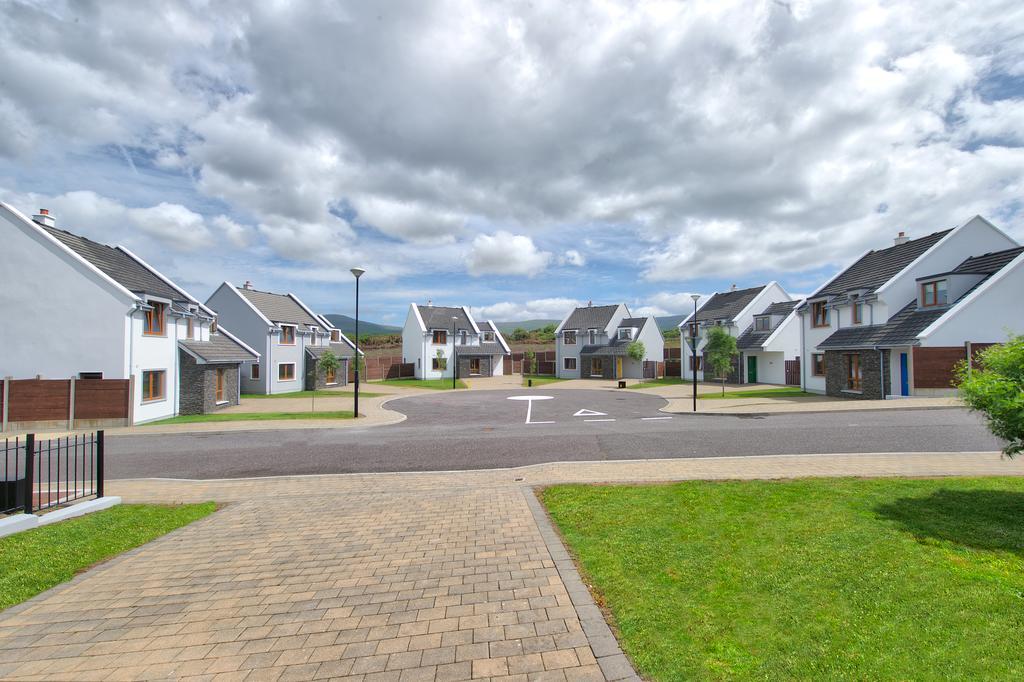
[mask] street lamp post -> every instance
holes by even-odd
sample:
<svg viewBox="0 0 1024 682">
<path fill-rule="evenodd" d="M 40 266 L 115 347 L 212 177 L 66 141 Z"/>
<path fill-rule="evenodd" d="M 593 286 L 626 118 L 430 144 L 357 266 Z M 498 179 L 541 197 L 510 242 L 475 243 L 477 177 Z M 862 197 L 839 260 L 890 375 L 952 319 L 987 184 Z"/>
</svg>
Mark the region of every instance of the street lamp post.
<svg viewBox="0 0 1024 682">
<path fill-rule="evenodd" d="M 457 359 L 455 346 L 456 344 L 456 328 L 457 316 L 452 316 L 452 343 L 453 349 L 452 358 L 453 366 L 452 389 L 456 389 Z"/>
<path fill-rule="evenodd" d="M 356 283 L 355 292 L 355 354 L 354 359 L 356 364 L 354 376 L 354 418 L 359 418 L 359 399 L 360 377 L 359 336 L 359 281 L 361 276 L 365 273 L 364 269 L 356 267 L 349 271 L 354 275 Z"/>
<path fill-rule="evenodd" d="M 694 311 L 691 328 L 691 346 L 692 350 L 691 355 L 693 387 L 693 411 L 697 412 L 697 381 L 696 376 L 697 366 L 696 353 L 698 341 L 697 336 L 699 328 L 697 317 L 697 303 L 700 297 L 698 294 L 692 294 L 691 297 L 694 303 Z"/>
</svg>

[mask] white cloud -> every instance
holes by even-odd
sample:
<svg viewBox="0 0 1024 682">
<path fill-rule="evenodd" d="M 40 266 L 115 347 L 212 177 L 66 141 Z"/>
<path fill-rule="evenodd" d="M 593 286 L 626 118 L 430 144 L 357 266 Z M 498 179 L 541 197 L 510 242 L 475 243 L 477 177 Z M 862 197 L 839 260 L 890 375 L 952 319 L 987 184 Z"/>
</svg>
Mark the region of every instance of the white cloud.
<svg viewBox="0 0 1024 682">
<path fill-rule="evenodd" d="M 542 272 L 552 259 L 552 254 L 538 249 L 530 237 L 523 235 L 515 235 L 506 231 L 499 231 L 492 235 L 481 234 L 474 238 L 467 264 L 468 271 L 472 276 L 491 275 L 518 275 L 533 277 Z"/>
<path fill-rule="evenodd" d="M 251 235 L 251 229 L 238 223 L 226 216 L 220 215 L 212 219 L 211 224 L 218 231 L 232 244 L 237 247 L 242 248 L 246 247 L 249 243 Z"/>
<path fill-rule="evenodd" d="M 631 312 L 636 315 L 652 315 L 656 316 L 685 315 L 692 312 L 694 303 L 692 298 L 693 292 L 672 293 L 668 292 L 659 292 L 645 298 L 637 308 L 631 308 Z M 697 294 L 701 297 L 697 301 L 698 306 L 702 305 L 707 299 L 710 294 Z"/>
<path fill-rule="evenodd" d="M 556 297 L 520 302 L 504 302 L 483 306 L 478 309 L 480 317 L 503 322 L 539 319 L 561 320 L 574 308 L 582 304 L 581 302 L 573 299 Z"/>
<path fill-rule="evenodd" d="M 561 265 L 566 265 L 576 267 L 582 267 L 586 265 L 586 260 L 578 250 L 571 249 L 566 251 L 563 255 L 559 257 L 558 262 Z"/>
</svg>

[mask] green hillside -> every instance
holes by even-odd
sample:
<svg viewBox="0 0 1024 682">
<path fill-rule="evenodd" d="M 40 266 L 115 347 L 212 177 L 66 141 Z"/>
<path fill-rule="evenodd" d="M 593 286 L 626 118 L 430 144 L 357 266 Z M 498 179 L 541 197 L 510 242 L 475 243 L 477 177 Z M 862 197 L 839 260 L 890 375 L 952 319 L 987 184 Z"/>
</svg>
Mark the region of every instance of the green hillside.
<svg viewBox="0 0 1024 682">
<path fill-rule="evenodd" d="M 359 331 L 361 336 L 370 335 L 395 334 L 402 332 L 400 327 L 384 325 L 360 319 L 359 324 Z M 349 316 L 340 314 L 328 314 L 323 316 L 333 325 L 347 335 L 355 334 L 355 319 Z"/>
</svg>

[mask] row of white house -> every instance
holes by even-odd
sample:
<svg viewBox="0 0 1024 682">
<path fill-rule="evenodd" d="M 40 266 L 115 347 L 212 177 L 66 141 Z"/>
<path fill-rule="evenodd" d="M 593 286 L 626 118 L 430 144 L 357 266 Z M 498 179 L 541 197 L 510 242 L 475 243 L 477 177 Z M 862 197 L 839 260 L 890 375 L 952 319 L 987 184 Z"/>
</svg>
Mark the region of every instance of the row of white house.
<svg viewBox="0 0 1024 682">
<path fill-rule="evenodd" d="M 5 321 L 0 327 L 0 379 L 117 379 L 130 381 L 130 421 L 136 424 L 187 414 L 205 413 L 238 404 L 241 393 L 285 393 L 345 384 L 355 345 L 323 316 L 316 313 L 293 294 L 256 291 L 249 283 L 239 288 L 225 281 L 204 304 L 123 246 L 108 246 L 59 228 L 46 209 L 31 217 L 0 201 L 0 307 Z M 328 349 L 339 359 L 339 367 L 327 370 L 318 361 Z M 63 333 L 40 332 L 54 329 L 55 322 Z"/>
</svg>

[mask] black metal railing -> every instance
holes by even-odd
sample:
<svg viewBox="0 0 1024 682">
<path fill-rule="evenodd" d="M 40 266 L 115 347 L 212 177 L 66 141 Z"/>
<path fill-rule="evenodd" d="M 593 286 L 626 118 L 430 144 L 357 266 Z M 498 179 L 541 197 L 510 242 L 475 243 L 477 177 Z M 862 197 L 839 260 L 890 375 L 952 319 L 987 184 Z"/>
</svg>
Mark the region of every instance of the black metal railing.
<svg viewBox="0 0 1024 682">
<path fill-rule="evenodd" d="M 79 434 L 51 439 L 36 439 L 35 434 L 5 439 L 0 450 L 0 513 L 22 512 L 31 513 L 71 503 L 86 497 L 102 497 L 104 484 L 104 432 L 100 430 L 91 434 Z"/>
</svg>

